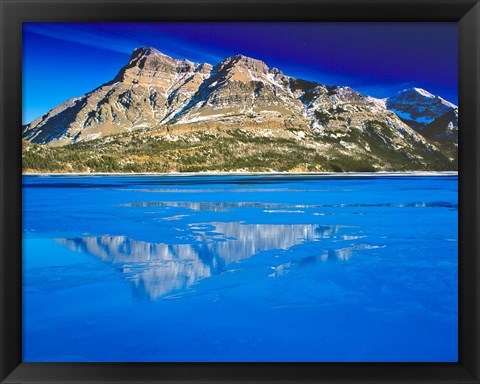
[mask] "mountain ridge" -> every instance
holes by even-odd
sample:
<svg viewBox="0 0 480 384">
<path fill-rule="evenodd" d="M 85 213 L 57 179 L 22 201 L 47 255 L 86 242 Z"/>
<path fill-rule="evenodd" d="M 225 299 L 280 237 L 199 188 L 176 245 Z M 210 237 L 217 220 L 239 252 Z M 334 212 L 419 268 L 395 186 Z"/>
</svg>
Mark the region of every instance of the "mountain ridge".
<svg viewBox="0 0 480 384">
<path fill-rule="evenodd" d="M 402 159 L 414 169 L 431 166 L 436 162 L 456 164 L 456 146 L 458 127 L 458 107 L 437 96 L 419 88 L 401 92 L 389 98 L 379 99 L 364 95 L 347 86 L 332 86 L 288 76 L 279 69 L 268 66 L 265 62 L 239 54 L 228 57 L 214 66 L 208 63 L 196 63 L 186 59 L 175 59 L 151 47 L 141 47 L 134 50 L 127 64 L 121 68 L 113 79 L 82 96 L 68 100 L 22 128 L 22 136 L 26 141 L 51 147 L 85 143 L 118 135 L 132 135 L 137 132 L 145 137 L 150 134 L 164 141 L 177 140 L 182 134 L 183 140 L 190 141 L 189 132 L 219 133 L 226 137 L 231 130 L 246 130 L 259 137 L 272 136 L 280 140 L 295 140 L 307 137 L 313 141 L 307 144 L 327 159 L 345 156 L 367 159 L 369 164 L 381 163 L 392 156 L 388 151 L 398 151 L 402 156 L 393 162 L 398 166 Z M 407 112 L 417 122 L 425 120 L 425 124 L 411 124 L 405 117 Z M 394 167 L 387 162 L 384 167 Z"/>
</svg>

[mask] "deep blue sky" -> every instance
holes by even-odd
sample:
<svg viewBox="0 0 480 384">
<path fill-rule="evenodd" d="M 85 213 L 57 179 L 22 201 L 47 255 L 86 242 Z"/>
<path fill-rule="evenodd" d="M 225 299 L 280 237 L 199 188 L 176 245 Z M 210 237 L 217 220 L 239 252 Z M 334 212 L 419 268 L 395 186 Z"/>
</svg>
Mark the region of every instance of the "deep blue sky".
<svg viewBox="0 0 480 384">
<path fill-rule="evenodd" d="M 378 97 L 387 97 L 403 89 L 415 86 L 423 88 L 457 104 L 458 74 L 457 23 L 162 23 L 23 23 L 23 122 L 27 123 L 69 98 L 79 96 L 112 79 L 121 67 L 126 64 L 133 49 L 140 46 L 150 45 L 175 58 L 187 58 L 193 61 L 215 64 L 227 57 L 239 53 L 265 61 L 269 65 L 281 69 L 285 74 L 330 85 L 348 85 L 363 93 Z"/>
</svg>

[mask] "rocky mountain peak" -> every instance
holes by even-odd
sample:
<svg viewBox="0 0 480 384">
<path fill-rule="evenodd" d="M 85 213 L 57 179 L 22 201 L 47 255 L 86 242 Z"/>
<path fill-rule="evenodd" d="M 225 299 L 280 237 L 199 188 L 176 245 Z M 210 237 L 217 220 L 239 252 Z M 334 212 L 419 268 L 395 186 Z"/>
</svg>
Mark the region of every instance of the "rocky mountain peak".
<svg viewBox="0 0 480 384">
<path fill-rule="evenodd" d="M 228 79 L 240 81 L 246 83 L 253 80 L 254 81 L 261 77 L 265 77 L 269 72 L 269 68 L 263 61 L 255 59 L 239 54 L 227 58 L 217 65 L 216 69 L 218 73 L 223 73 Z"/>
<path fill-rule="evenodd" d="M 157 86 L 167 89 L 176 81 L 181 77 L 194 74 L 196 72 L 203 74 L 209 74 L 212 68 L 212 65 L 206 63 L 202 64 L 196 63 L 186 59 L 176 59 L 169 56 L 152 47 L 140 47 L 133 51 L 128 63 L 121 69 L 113 81 L 129 84 L 139 84 Z"/>
<path fill-rule="evenodd" d="M 176 60 L 151 47 L 141 47 L 134 50 L 128 62 L 118 73 L 114 80 L 117 82 L 124 82 L 134 84 L 151 81 L 157 72 L 164 72 L 171 73 L 175 71 L 177 64 Z"/>
<path fill-rule="evenodd" d="M 202 63 L 198 66 L 197 71 L 197 72 L 205 74 L 209 74 L 212 71 L 213 67 L 211 64 L 207 63 Z"/>
<path fill-rule="evenodd" d="M 151 46 L 141 46 L 143 47 L 138 47 L 133 50 L 132 54 L 132 58 L 136 57 L 152 55 L 161 55 L 166 56 L 157 49 Z"/>
<path fill-rule="evenodd" d="M 160 64 L 166 64 L 175 65 L 176 60 L 169 56 L 164 54 L 158 50 L 152 47 L 141 47 L 135 49 L 132 53 L 131 57 L 127 66 L 136 66 L 142 69 L 148 69 L 157 67 Z"/>
</svg>

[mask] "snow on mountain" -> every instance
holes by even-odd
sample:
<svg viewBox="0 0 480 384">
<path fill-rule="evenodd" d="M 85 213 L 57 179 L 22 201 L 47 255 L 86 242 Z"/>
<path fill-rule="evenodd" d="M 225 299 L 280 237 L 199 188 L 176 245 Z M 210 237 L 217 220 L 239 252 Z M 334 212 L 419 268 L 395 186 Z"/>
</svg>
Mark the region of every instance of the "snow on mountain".
<svg viewBox="0 0 480 384">
<path fill-rule="evenodd" d="M 142 47 L 134 50 L 128 62 L 118 73 L 113 80 L 98 87 L 80 98 L 72 99 L 55 108 L 42 117 L 23 127 L 23 138 L 32 142 L 53 145 L 62 145 L 132 130 L 140 128 L 155 127 L 169 114 L 181 109 L 190 99 L 211 72 L 212 66 L 206 63 L 194 63 L 190 61 L 174 59 L 151 47 Z"/>
<path fill-rule="evenodd" d="M 388 98 L 376 98 L 371 96 L 367 96 L 366 99 L 370 102 L 378 107 L 379 108 L 384 109 L 388 108 L 386 106 L 386 102 Z"/>
<path fill-rule="evenodd" d="M 262 134 L 286 136 L 291 134 L 300 140 L 310 136 L 319 141 L 313 147 L 331 156 L 350 156 L 356 159 L 384 159 L 387 164 L 392 158 L 392 153 L 396 151 L 397 162 L 406 161 L 420 167 L 442 156 L 439 149 L 427 139 L 437 142 L 455 142 L 458 125 L 457 106 L 420 88 L 405 90 L 387 99 L 379 99 L 364 95 L 347 86 L 329 86 L 288 76 L 278 69 L 269 67 L 265 62 L 242 55 L 231 56 L 214 66 L 207 63 L 195 63 L 185 59 L 175 59 L 150 46 L 134 49 L 129 61 L 112 80 L 79 98 L 69 100 L 24 127 L 22 131 L 23 138 L 36 144 L 61 145 L 92 140 L 115 134 L 137 130 L 153 130 L 169 134 L 172 127 L 183 132 L 246 129 Z"/>
<path fill-rule="evenodd" d="M 186 106 L 170 118 L 168 124 L 187 124 L 215 119 L 222 117 L 236 116 L 237 120 L 239 114 L 254 116 L 257 121 L 270 120 L 276 116 L 281 118 L 294 112 L 300 113 L 303 108 L 301 102 L 294 98 L 291 92 L 288 88 L 289 78 L 277 69 L 269 67 L 262 61 L 241 55 L 235 55 L 224 60 L 213 68 L 209 78 L 202 84 Z"/>
<path fill-rule="evenodd" d="M 434 141 L 456 141 L 457 137 L 456 133 L 451 133 L 458 131 L 458 107 L 450 102 L 421 88 L 406 89 L 387 99 L 386 104 L 387 109 L 392 111 L 406 123 L 428 138 Z"/>
<path fill-rule="evenodd" d="M 437 118 L 459 107 L 447 101 L 439 96 L 434 95 L 424 89 L 418 88 L 410 88 L 399 92 L 386 100 L 386 107 L 390 110 L 394 111 L 400 118 L 421 125 L 425 125 L 431 123 Z"/>
</svg>

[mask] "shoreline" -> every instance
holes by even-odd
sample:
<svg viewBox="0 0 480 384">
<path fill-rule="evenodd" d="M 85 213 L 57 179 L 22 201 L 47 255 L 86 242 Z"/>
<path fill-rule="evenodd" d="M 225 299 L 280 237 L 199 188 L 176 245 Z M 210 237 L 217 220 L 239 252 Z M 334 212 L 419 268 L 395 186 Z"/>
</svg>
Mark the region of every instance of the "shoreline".
<svg viewBox="0 0 480 384">
<path fill-rule="evenodd" d="M 156 173 L 112 173 L 27 173 L 22 173 L 22 177 L 25 176 L 96 176 L 155 176 L 163 177 L 172 176 L 176 177 L 181 176 L 187 177 L 190 176 L 316 176 L 320 177 L 324 176 L 329 177 L 333 176 L 338 177 L 342 177 L 357 176 L 361 177 L 382 176 L 394 176 L 398 177 L 405 176 L 458 176 L 458 171 L 417 171 L 395 172 L 210 172 L 207 171 L 203 172 L 186 172 Z"/>
</svg>

